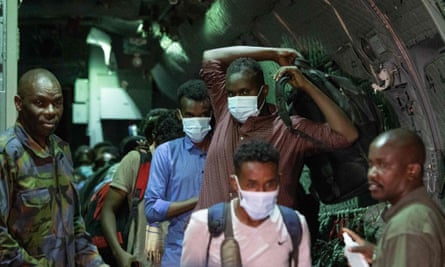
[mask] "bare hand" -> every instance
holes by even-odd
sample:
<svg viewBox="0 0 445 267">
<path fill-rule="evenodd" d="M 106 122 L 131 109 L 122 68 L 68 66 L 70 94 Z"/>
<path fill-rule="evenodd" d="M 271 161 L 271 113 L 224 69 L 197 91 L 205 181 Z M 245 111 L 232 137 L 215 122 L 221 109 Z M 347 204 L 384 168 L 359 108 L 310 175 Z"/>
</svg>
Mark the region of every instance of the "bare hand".
<svg viewBox="0 0 445 267">
<path fill-rule="evenodd" d="M 372 264 L 375 245 L 369 242 L 368 242 L 359 236 L 358 234 L 351 230 L 347 228 L 343 227 L 341 231 L 348 233 L 351 237 L 358 245 L 359 246 L 351 247 L 350 250 L 351 252 L 363 254 L 366 260 L 369 264 Z"/>
<path fill-rule="evenodd" d="M 293 64 L 298 54 L 296 50 L 288 48 L 280 48 L 278 51 L 278 55 L 277 62 L 282 66 L 288 66 Z"/>
<path fill-rule="evenodd" d="M 279 69 L 274 76 L 274 79 L 277 81 L 286 75 L 290 78 L 288 82 L 292 87 L 296 88 L 300 88 L 304 89 L 304 86 L 309 83 L 309 82 L 306 78 L 296 66 L 286 66 L 279 68 Z"/>
</svg>

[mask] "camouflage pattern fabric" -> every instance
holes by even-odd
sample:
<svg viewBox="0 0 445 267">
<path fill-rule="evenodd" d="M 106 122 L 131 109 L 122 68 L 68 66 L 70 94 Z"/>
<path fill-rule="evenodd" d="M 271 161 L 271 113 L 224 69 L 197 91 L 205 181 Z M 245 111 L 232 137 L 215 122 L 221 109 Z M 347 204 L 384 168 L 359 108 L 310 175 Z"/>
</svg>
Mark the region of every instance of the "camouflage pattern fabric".
<svg viewBox="0 0 445 267">
<path fill-rule="evenodd" d="M 91 242 L 80 213 L 78 195 L 71 181 L 73 171 L 71 154 L 68 144 L 54 135 L 49 136 L 49 149 L 43 149 L 28 135 L 20 124 L 16 123 L 14 127 L 9 129 L 0 135 L 0 266 L 79 266 L 92 267 L 101 265 L 103 262 L 96 248 Z"/>
</svg>

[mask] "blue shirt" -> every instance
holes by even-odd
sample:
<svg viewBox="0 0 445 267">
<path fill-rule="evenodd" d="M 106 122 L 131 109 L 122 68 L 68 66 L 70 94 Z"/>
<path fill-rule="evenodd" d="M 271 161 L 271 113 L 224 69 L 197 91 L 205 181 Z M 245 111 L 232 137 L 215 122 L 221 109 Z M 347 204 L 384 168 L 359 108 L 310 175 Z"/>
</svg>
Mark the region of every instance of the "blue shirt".
<svg viewBox="0 0 445 267">
<path fill-rule="evenodd" d="M 149 180 L 145 194 L 145 214 L 149 223 L 166 220 L 167 212 L 172 202 L 183 201 L 199 195 L 205 163 L 206 153 L 194 145 L 188 137 L 183 137 L 162 144 L 156 148 L 151 164 Z M 192 210 L 170 219 L 168 232 L 165 238 L 164 253 L 162 260 L 162 266 L 179 266 L 180 262 L 185 225 L 191 214 Z"/>
</svg>

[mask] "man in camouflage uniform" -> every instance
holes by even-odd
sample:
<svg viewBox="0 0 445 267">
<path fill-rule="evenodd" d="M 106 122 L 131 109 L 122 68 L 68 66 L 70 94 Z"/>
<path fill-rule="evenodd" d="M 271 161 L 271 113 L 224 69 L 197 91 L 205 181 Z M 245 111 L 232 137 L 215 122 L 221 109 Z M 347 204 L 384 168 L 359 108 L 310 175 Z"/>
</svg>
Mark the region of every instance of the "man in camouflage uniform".
<svg viewBox="0 0 445 267">
<path fill-rule="evenodd" d="M 42 69 L 34 69 L 25 73 L 20 79 L 18 87 L 18 94 L 14 99 L 18 117 L 16 124 L 11 128 L 0 134 L 0 266 L 83 266 L 87 267 L 106 266 L 85 230 L 85 226 L 80 213 L 78 197 L 71 180 L 73 171 L 72 160 L 68 144 L 53 134 L 61 118 L 63 111 L 63 98 L 60 84 L 55 76 L 49 71 Z"/>
</svg>

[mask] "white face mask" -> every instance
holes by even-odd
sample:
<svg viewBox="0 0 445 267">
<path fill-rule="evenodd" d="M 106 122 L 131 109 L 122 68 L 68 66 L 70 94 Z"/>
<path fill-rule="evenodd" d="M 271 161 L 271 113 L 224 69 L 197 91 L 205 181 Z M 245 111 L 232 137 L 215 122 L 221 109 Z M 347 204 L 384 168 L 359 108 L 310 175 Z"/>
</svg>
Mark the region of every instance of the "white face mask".
<svg viewBox="0 0 445 267">
<path fill-rule="evenodd" d="M 197 143 L 198 143 L 202 142 L 208 133 L 212 128 L 211 129 L 210 123 L 211 117 L 192 117 L 188 118 L 182 118 L 183 130 L 186 135 L 190 138 L 192 142 Z"/>
<path fill-rule="evenodd" d="M 247 213 L 251 219 L 256 220 L 261 220 L 269 216 L 272 212 L 276 204 L 277 200 L 278 192 L 279 188 L 273 191 L 261 192 L 248 191 L 242 190 L 239 184 L 238 178 L 236 175 L 232 175 L 235 179 L 238 186 L 238 193 L 240 200 L 240 205 Z"/>
<path fill-rule="evenodd" d="M 229 111 L 233 117 L 241 123 L 245 123 L 248 117 L 256 117 L 259 113 L 265 102 L 265 99 L 258 110 L 258 96 L 261 92 L 264 86 L 262 86 L 257 96 L 240 96 L 228 97 L 228 107 Z"/>
</svg>

